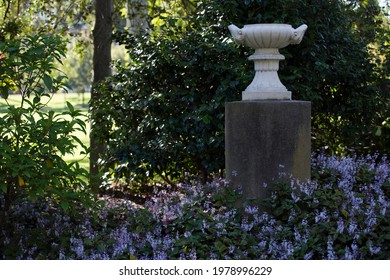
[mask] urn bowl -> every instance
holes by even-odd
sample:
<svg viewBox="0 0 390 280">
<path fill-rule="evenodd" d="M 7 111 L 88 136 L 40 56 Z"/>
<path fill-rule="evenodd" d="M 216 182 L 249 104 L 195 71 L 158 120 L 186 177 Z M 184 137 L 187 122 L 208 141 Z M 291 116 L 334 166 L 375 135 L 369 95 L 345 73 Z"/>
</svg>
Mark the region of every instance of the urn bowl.
<svg viewBox="0 0 390 280">
<path fill-rule="evenodd" d="M 240 29 L 234 25 L 230 25 L 229 29 L 234 39 L 238 43 L 243 44 L 249 47 L 254 49 L 275 48 L 283 48 L 291 44 L 299 44 L 307 28 L 307 25 L 302 25 L 295 30 L 291 25 L 287 24 L 249 24 Z"/>
</svg>

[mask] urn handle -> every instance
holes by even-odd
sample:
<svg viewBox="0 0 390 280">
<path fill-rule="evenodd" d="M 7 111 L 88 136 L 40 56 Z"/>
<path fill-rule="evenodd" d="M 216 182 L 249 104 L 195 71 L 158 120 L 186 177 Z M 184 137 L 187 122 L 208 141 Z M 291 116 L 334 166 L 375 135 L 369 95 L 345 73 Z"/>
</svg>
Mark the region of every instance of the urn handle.
<svg viewBox="0 0 390 280">
<path fill-rule="evenodd" d="M 233 37 L 234 41 L 239 44 L 243 44 L 245 39 L 245 37 L 242 29 L 239 29 L 238 27 L 233 24 L 232 24 L 228 26 L 228 28 L 230 32 Z"/>
<path fill-rule="evenodd" d="M 299 44 L 302 40 L 305 33 L 308 27 L 305 23 L 294 30 L 293 31 L 290 44 Z"/>
</svg>

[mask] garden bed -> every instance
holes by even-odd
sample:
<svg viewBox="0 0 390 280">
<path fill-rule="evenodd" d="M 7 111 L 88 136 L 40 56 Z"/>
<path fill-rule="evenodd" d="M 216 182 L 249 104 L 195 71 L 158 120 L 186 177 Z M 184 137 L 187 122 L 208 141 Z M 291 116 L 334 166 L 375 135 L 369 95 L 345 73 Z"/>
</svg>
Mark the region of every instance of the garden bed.
<svg viewBox="0 0 390 280">
<path fill-rule="evenodd" d="M 318 155 L 313 157 L 312 181 L 299 182 L 282 173 L 280 179 L 275 182 L 275 192 L 266 204 L 271 210 L 267 213 L 261 212 L 255 204 L 248 203 L 239 208 L 234 205 L 241 194 L 220 177 L 207 184 L 191 181 L 157 191 L 143 204 L 129 200 L 128 197 L 116 198 L 112 196 L 105 197 L 106 205 L 96 212 L 80 208 L 78 213 L 67 214 L 53 201 L 25 201 L 13 207 L 7 214 L 7 227 L 3 227 L 0 238 L 0 258 L 7 259 L 389 259 L 390 228 L 389 211 L 390 165 L 385 157 L 369 156 L 363 158 L 349 157 L 341 158 Z"/>
</svg>

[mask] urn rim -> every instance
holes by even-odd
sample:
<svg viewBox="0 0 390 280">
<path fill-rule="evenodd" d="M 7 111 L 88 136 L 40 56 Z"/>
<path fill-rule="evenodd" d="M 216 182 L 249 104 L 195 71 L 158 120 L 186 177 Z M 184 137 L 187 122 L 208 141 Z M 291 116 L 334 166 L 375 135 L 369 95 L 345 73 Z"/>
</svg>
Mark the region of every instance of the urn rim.
<svg viewBox="0 0 390 280">
<path fill-rule="evenodd" d="M 255 24 L 248 24 L 244 25 L 244 27 L 242 28 L 249 27 L 269 27 L 267 26 L 272 27 L 281 27 L 292 28 L 292 25 L 288 24 L 276 23 L 259 23 Z"/>
</svg>

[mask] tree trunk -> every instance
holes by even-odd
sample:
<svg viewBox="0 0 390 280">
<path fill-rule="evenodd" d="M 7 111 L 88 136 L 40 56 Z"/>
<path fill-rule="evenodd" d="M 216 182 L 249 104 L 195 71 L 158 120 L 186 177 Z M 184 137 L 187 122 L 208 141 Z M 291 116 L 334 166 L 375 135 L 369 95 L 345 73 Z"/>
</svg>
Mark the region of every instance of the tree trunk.
<svg viewBox="0 0 390 280">
<path fill-rule="evenodd" d="M 91 99 L 93 99 L 95 104 L 99 99 L 100 94 L 96 89 L 96 85 L 102 81 L 107 77 L 111 75 L 111 66 L 110 68 L 111 58 L 112 28 L 113 22 L 113 0 L 96 0 L 95 9 L 95 16 L 96 20 L 93 32 L 94 44 L 93 67 L 94 74 L 93 83 L 91 94 Z M 103 153 L 104 149 L 104 145 L 96 141 L 93 135 L 94 117 L 93 109 L 91 112 L 91 131 L 92 131 L 90 139 L 90 167 L 91 187 L 97 191 L 100 185 L 100 179 L 98 175 L 99 171 L 98 164 L 99 155 Z"/>
</svg>

